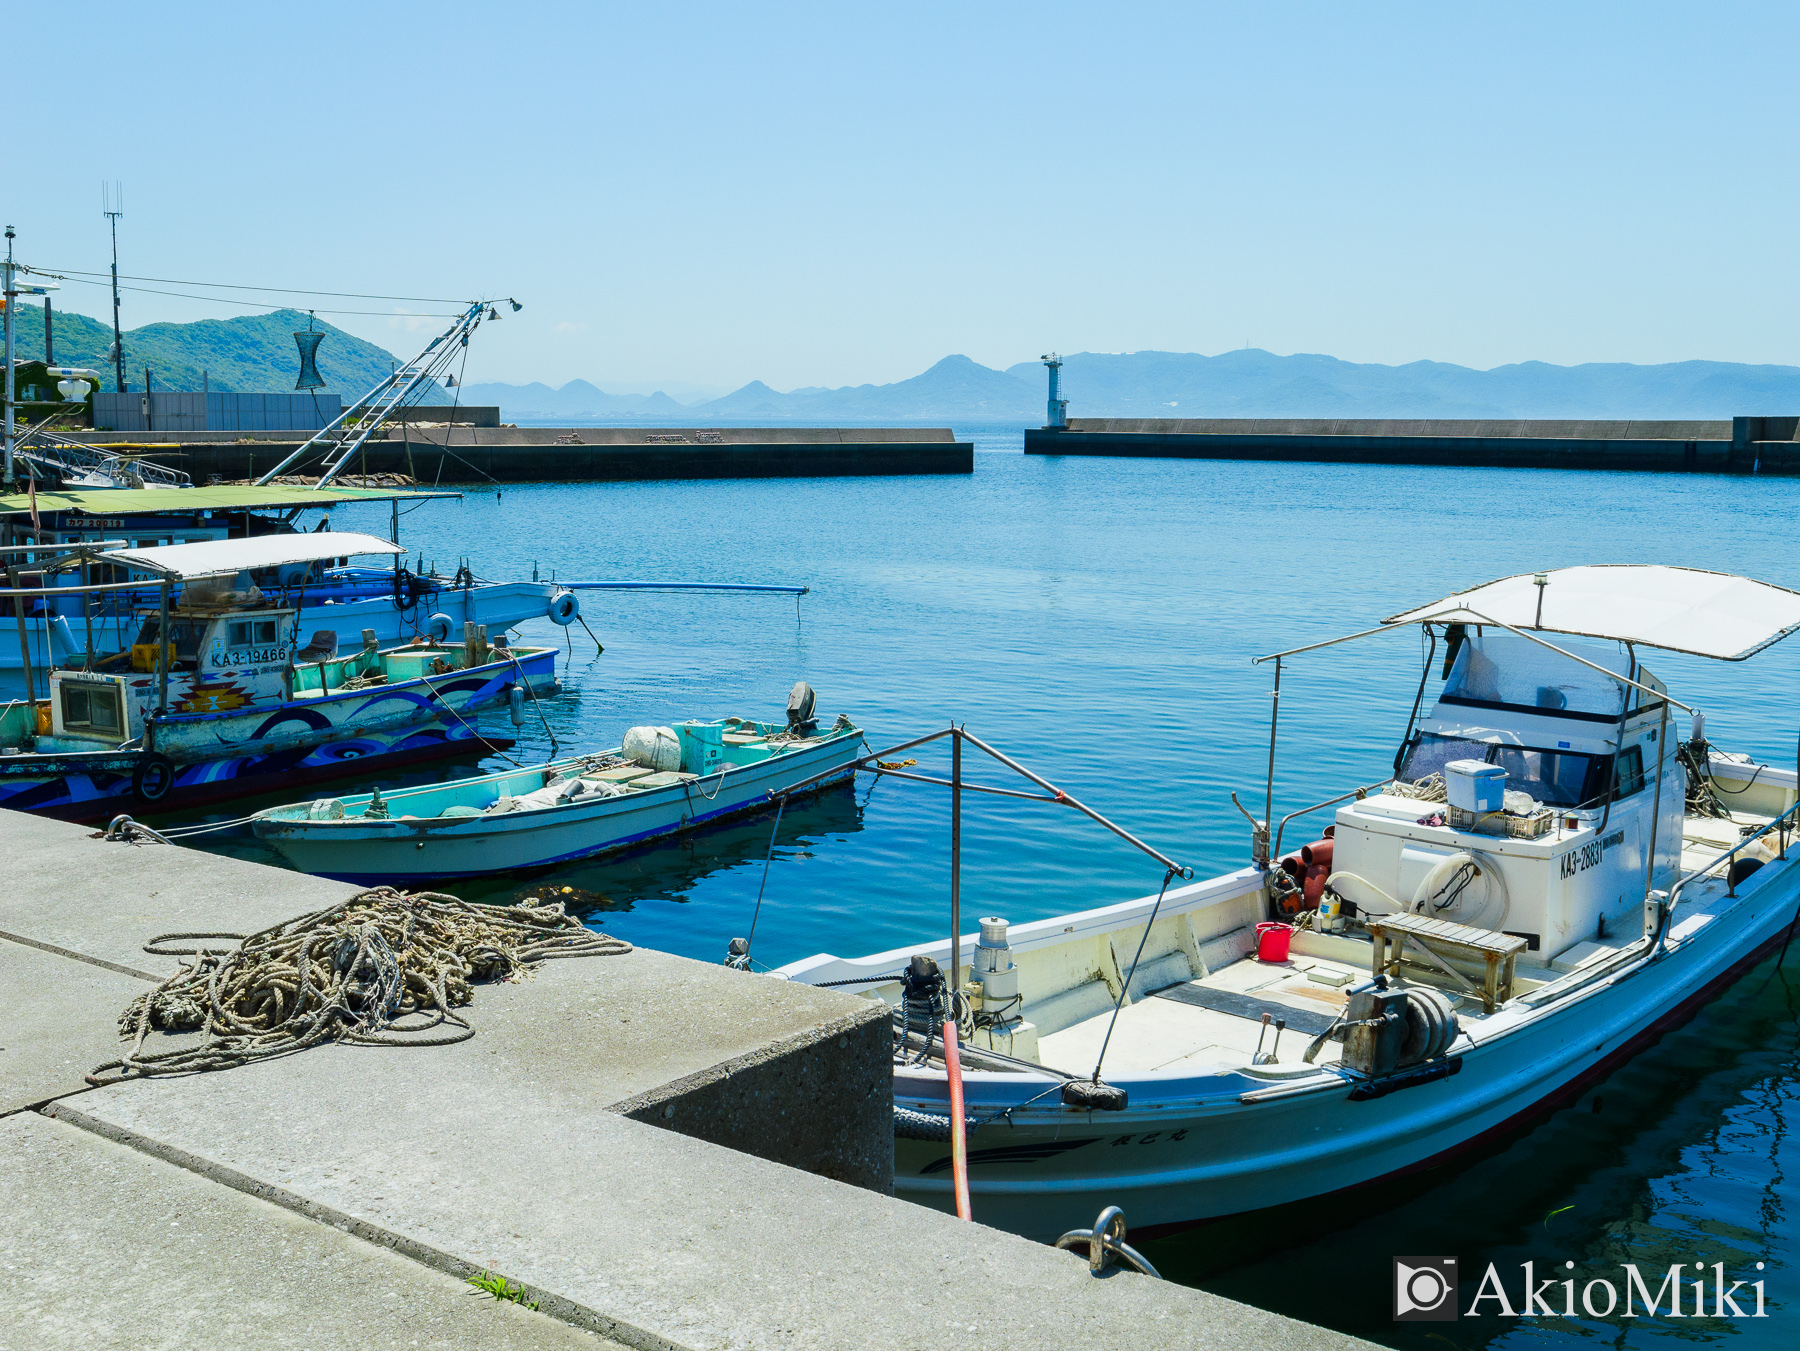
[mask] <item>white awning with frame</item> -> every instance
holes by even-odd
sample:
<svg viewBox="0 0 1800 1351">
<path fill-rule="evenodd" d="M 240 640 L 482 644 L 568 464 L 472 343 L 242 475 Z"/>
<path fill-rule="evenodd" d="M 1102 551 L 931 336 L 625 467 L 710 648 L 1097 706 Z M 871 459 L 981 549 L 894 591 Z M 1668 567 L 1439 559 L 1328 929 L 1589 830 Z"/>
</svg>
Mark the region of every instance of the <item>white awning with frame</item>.
<svg viewBox="0 0 1800 1351">
<path fill-rule="evenodd" d="M 1800 628 L 1800 592 L 1730 574 L 1666 565 L 1585 565 L 1503 578 L 1384 620 L 1385 625 L 1425 623 L 1501 624 L 1519 630 L 1598 638 L 1731 661 L 1743 660 Z"/>
<path fill-rule="evenodd" d="M 111 550 L 100 557 L 106 562 L 155 573 L 176 581 L 232 575 L 249 570 L 372 554 L 399 555 L 407 551 L 385 539 L 355 532 L 322 531 L 309 533 L 275 534 L 242 539 L 215 540 L 137 549 Z"/>
</svg>

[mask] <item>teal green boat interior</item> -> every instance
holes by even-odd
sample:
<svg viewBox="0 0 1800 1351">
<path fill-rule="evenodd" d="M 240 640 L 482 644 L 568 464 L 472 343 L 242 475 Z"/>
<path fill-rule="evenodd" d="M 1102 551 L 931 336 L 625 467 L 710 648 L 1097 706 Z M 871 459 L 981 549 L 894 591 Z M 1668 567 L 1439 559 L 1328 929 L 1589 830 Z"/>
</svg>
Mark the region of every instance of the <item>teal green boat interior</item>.
<svg viewBox="0 0 1800 1351">
<path fill-rule="evenodd" d="M 861 736 L 860 729 L 845 722 L 827 731 L 799 737 L 784 724 L 760 723 L 736 717 L 713 721 L 685 721 L 674 728 L 681 745 L 680 770 L 661 771 L 630 761 L 621 748 L 454 782 L 289 804 L 260 813 L 268 819 L 325 823 L 469 818 L 590 802 L 597 797 L 621 797 L 663 789 L 774 759 L 801 747 Z"/>
</svg>

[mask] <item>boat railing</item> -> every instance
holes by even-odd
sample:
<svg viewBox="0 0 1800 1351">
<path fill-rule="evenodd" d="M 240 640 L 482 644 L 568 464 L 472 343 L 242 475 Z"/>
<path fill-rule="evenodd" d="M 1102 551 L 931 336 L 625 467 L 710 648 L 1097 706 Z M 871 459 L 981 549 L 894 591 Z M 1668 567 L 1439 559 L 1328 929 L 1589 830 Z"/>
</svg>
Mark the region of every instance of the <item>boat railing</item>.
<svg viewBox="0 0 1800 1351">
<path fill-rule="evenodd" d="M 1788 831 L 1800 818 L 1800 800 L 1751 834 L 1743 837 L 1736 846 L 1683 876 L 1673 886 L 1661 908 L 1654 942 L 1648 958 L 1653 959 L 1662 953 L 1676 907 L 1689 884 L 1727 864 L 1750 845 L 1774 831 L 1780 830 L 1782 847 L 1778 852 L 1779 861 L 1787 861 Z M 1730 878 L 1727 868 L 1728 894 L 1735 894 L 1735 883 Z"/>
<path fill-rule="evenodd" d="M 1392 775 L 1384 779 L 1294 811 L 1281 819 L 1275 835 L 1272 857 L 1278 860 L 1281 856 L 1281 845 L 1286 826 L 1296 818 L 1335 804 L 1352 799 L 1361 800 L 1377 790 L 1395 781 Z"/>
</svg>

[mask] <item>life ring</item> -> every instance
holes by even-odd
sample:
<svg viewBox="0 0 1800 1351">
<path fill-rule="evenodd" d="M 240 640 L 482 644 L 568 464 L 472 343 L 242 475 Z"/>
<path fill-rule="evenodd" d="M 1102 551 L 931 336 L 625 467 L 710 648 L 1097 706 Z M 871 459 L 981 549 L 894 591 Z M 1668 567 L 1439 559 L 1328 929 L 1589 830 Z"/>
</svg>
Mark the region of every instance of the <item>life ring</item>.
<svg viewBox="0 0 1800 1351">
<path fill-rule="evenodd" d="M 449 615 L 440 612 L 432 614 L 427 620 L 423 628 L 424 634 L 435 643 L 447 642 L 456 624 Z"/>
<path fill-rule="evenodd" d="M 579 615 L 579 599 L 573 591 L 564 591 L 557 594 L 549 603 L 546 614 L 552 621 L 560 626 L 567 626 L 575 621 Z"/>
<path fill-rule="evenodd" d="M 158 753 L 150 752 L 141 756 L 133 775 L 132 785 L 134 793 L 143 801 L 154 802 L 165 796 L 174 783 L 176 775 L 175 767 L 169 758 Z"/>
</svg>

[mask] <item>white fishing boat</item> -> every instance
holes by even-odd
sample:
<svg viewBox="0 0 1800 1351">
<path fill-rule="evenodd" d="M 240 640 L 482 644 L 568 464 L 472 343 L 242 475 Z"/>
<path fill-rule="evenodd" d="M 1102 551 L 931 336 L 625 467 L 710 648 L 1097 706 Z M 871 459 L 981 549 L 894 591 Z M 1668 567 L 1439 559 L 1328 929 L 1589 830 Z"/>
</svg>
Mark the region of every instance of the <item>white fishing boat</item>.
<svg viewBox="0 0 1800 1351">
<path fill-rule="evenodd" d="M 1671 696 L 1637 656 L 1647 646 L 1738 662 L 1800 627 L 1800 593 L 1740 578 L 1676 567 L 1579 567 L 1504 579 L 1394 617 L 1352 639 L 1424 627 L 1432 646 L 1393 777 L 1287 814 L 1271 834 L 1274 728 L 1263 818 L 1252 822 L 1253 866 L 1138 899 L 1026 924 L 984 918 L 979 933 L 850 959 L 821 954 L 778 973 L 813 984 L 845 983 L 896 1006 L 896 1193 L 947 1210 L 954 1201 L 951 1081 L 933 1025 L 948 1003 L 942 968 L 975 976 L 957 1000 L 969 1187 L 975 1219 L 1045 1240 L 1114 1203 L 1131 1215 L 1133 1236 L 1170 1232 L 1208 1219 L 1334 1193 L 1446 1162 L 1565 1102 L 1702 1004 L 1788 938 L 1796 922 L 1796 770 L 1711 748 L 1701 714 Z M 1281 857 L 1285 827 L 1306 813 L 1336 807 L 1333 827 L 1298 856 Z M 1445 680 L 1427 716 L 1417 717 L 1432 678 Z M 1283 664 L 1311 647 L 1272 657 L 1278 691 Z"/>
<path fill-rule="evenodd" d="M 795 687 L 783 725 L 736 718 L 631 729 L 621 746 L 605 753 L 564 758 L 539 766 L 427 786 L 286 805 L 257 814 L 252 830 L 304 872 L 357 882 L 405 882 L 511 872 L 602 854 L 769 806 L 770 796 L 810 779 L 813 791 L 848 776 L 863 733 L 845 717 L 821 732 L 813 715 L 813 692 L 803 684 Z"/>
</svg>

